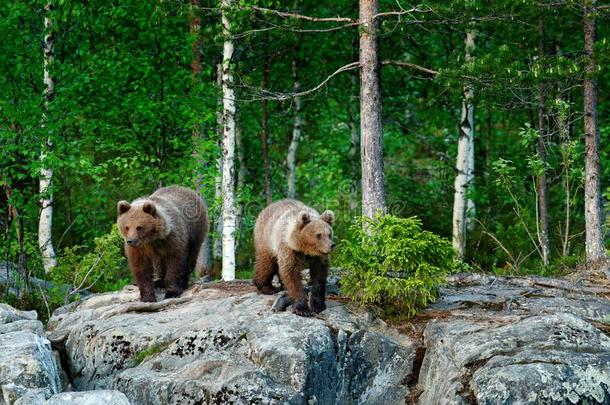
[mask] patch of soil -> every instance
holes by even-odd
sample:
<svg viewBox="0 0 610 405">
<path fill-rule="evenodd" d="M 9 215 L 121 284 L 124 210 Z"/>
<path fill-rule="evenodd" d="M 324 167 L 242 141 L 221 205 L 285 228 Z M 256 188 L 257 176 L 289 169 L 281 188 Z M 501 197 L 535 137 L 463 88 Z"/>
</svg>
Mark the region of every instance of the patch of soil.
<svg viewBox="0 0 610 405">
<path fill-rule="evenodd" d="M 198 290 L 213 289 L 221 290 L 225 292 L 242 295 L 245 294 L 255 292 L 257 291 L 256 287 L 253 285 L 251 280 L 237 280 L 233 281 L 216 281 L 205 283 L 195 283 L 195 285 Z"/>
</svg>

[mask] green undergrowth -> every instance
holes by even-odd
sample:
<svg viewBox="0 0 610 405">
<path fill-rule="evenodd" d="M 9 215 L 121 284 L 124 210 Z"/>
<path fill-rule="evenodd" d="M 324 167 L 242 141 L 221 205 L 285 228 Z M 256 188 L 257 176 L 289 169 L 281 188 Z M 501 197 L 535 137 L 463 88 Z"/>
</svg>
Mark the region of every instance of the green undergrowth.
<svg viewBox="0 0 610 405">
<path fill-rule="evenodd" d="M 364 217 L 359 218 L 351 228 L 348 238 L 341 242 L 335 263 L 344 270 L 341 282 L 342 293 L 363 304 L 372 304 L 383 317 L 394 319 L 408 319 L 436 298 L 437 288 L 445 282 L 447 275 L 455 269 L 454 251 L 449 241 L 431 232 L 423 230 L 421 221 L 415 217 L 401 218 L 390 215 L 379 215 L 372 219 Z"/>
</svg>

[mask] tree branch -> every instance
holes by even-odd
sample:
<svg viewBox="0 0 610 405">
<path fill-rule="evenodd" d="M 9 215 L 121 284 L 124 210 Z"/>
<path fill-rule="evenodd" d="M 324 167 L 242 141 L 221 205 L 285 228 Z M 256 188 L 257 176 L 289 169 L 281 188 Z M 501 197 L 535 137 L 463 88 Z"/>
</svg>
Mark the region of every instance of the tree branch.
<svg viewBox="0 0 610 405">
<path fill-rule="evenodd" d="M 291 13 L 265 8 L 255 6 L 251 6 L 247 8 L 259 12 L 263 14 L 271 14 L 277 16 L 281 18 L 293 18 L 307 21 L 316 22 L 345 22 L 357 24 L 359 23 L 357 19 L 355 19 L 344 17 L 313 17 L 300 14 L 296 13 Z"/>
<path fill-rule="evenodd" d="M 327 77 L 321 82 L 316 86 L 305 91 L 294 93 L 282 93 L 275 95 L 265 95 L 262 97 L 258 98 L 259 100 L 263 99 L 283 101 L 291 98 L 304 96 L 312 93 L 318 90 L 322 87 L 335 76 L 339 73 L 357 68 L 359 68 L 359 62 L 353 62 L 348 64 L 341 67 Z"/>
<path fill-rule="evenodd" d="M 382 65 L 392 65 L 402 67 L 406 67 L 424 72 L 433 75 L 437 75 L 440 73 L 439 72 L 431 69 L 410 63 L 406 62 L 389 60 L 386 60 L 381 62 Z"/>
</svg>

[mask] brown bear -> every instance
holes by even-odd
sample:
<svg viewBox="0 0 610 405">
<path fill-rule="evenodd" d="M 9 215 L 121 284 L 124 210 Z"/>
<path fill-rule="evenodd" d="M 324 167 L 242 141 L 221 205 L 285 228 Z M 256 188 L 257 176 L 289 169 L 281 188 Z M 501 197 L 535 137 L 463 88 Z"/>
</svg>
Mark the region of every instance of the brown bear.
<svg viewBox="0 0 610 405">
<path fill-rule="evenodd" d="M 324 211 L 321 215 L 315 210 L 296 200 L 284 199 L 267 206 L 259 215 L 256 221 L 254 231 L 254 240 L 256 255 L 255 274 L 253 282 L 262 294 L 273 294 L 280 291 L 272 285 L 273 276 L 279 273 L 280 280 L 287 289 L 293 304 L 293 312 L 298 315 L 308 317 L 325 310 L 325 288 L 329 265 L 329 254 L 334 247 L 332 225 L 335 216 L 332 211 Z M 301 271 L 310 268 L 311 290 L 308 304 L 301 280 Z"/>
<path fill-rule="evenodd" d="M 118 215 L 117 224 L 125 242 L 124 247 L 132 273 L 140 290 L 140 300 L 146 302 L 156 302 L 154 274 L 160 275 L 162 284 L 166 289 L 165 298 L 178 297 L 188 286 L 189 277 L 195 266 L 198 255 L 209 228 L 207 207 L 201 197 L 193 191 L 183 187 L 173 186 L 159 189 L 148 197 L 140 198 L 130 203 L 124 200 L 117 203 Z"/>
</svg>

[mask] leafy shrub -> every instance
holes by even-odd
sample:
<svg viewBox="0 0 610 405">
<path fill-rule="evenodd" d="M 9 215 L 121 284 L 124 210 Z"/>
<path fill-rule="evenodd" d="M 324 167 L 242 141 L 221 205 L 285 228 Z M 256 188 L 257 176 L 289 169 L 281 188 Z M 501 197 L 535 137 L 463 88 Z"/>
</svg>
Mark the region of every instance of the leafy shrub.
<svg viewBox="0 0 610 405">
<path fill-rule="evenodd" d="M 378 216 L 373 219 L 361 216 L 351 228 L 349 238 L 341 242 L 336 263 L 345 270 L 341 281 L 342 291 L 348 296 L 362 303 L 371 303 L 376 305 L 386 317 L 397 318 L 409 318 L 416 314 L 417 310 L 436 298 L 436 288 L 442 284 L 453 267 L 454 249 L 449 241 L 433 233 L 421 229 L 422 224 L 420 220 L 414 217 L 408 218 L 401 218 L 390 215 Z M 367 231 L 363 231 L 363 224 Z"/>
<path fill-rule="evenodd" d="M 69 297 L 65 297 L 65 301 L 77 295 L 79 291 L 86 290 L 93 292 L 102 292 L 118 290 L 130 282 L 130 275 L 125 258 L 122 253 L 123 240 L 116 225 L 112 225 L 111 232 L 95 239 L 93 251 L 84 253 L 85 248 L 81 246 L 76 246 L 65 249 L 57 267 L 52 270 L 50 278 L 58 287 L 65 283 L 72 286 Z"/>
</svg>

